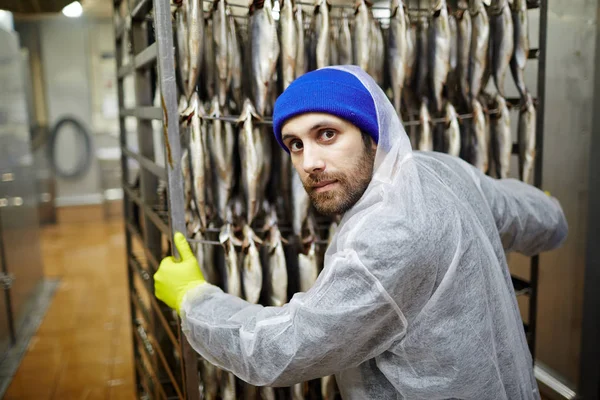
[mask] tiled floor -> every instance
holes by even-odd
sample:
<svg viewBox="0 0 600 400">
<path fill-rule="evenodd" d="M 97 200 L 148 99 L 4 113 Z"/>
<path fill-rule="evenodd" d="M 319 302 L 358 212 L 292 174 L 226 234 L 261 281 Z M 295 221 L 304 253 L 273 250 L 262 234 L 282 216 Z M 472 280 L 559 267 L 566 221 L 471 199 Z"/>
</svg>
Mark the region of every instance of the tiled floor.
<svg viewBox="0 0 600 400">
<path fill-rule="evenodd" d="M 44 228 L 42 233 L 45 276 L 50 277 L 59 277 L 61 282 L 40 328 L 29 344 L 28 350 L 6 394 L 5 399 L 64 399 L 68 400 L 91 399 L 113 400 L 134 398 L 134 386 L 129 308 L 127 301 L 127 282 L 125 264 L 125 243 L 121 221 L 106 222 L 60 224 Z"/>
</svg>

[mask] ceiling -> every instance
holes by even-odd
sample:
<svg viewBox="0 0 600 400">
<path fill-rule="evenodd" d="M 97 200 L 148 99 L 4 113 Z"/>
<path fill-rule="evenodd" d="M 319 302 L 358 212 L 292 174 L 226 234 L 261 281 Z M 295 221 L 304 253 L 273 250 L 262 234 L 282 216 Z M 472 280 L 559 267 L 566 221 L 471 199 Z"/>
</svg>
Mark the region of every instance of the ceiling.
<svg viewBox="0 0 600 400">
<path fill-rule="evenodd" d="M 17 14 L 26 15 L 32 15 L 45 14 L 60 13 L 63 7 L 72 2 L 74 0 L 0 0 L 0 8 Z M 112 13 L 112 0 L 80 0 L 83 8 L 84 15 L 95 17 L 111 17 Z"/>
</svg>

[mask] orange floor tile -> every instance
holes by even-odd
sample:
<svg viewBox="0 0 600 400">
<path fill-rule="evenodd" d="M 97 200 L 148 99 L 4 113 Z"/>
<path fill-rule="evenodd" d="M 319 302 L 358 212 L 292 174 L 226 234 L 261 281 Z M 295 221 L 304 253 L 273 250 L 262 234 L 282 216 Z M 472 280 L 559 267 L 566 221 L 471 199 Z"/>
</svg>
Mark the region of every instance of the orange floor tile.
<svg viewBox="0 0 600 400">
<path fill-rule="evenodd" d="M 45 317 L 36 334 L 31 340 L 26 354 L 4 398 L 9 399 L 114 400 L 135 399 L 131 329 L 128 323 L 129 307 L 127 300 L 127 279 L 125 265 L 125 243 L 123 227 L 120 221 L 86 223 L 64 223 L 43 228 L 42 235 L 42 245 L 45 275 L 50 278 L 60 278 L 61 282 Z"/>
</svg>

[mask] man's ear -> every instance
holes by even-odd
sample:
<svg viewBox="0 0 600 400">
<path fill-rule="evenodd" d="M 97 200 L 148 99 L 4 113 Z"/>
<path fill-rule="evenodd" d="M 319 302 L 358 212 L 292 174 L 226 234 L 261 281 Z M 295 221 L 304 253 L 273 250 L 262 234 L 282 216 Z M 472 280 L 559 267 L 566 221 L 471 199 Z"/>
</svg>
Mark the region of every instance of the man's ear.
<svg viewBox="0 0 600 400">
<path fill-rule="evenodd" d="M 377 148 L 377 144 L 372 138 L 371 146 L 372 150 L 376 150 Z"/>
</svg>

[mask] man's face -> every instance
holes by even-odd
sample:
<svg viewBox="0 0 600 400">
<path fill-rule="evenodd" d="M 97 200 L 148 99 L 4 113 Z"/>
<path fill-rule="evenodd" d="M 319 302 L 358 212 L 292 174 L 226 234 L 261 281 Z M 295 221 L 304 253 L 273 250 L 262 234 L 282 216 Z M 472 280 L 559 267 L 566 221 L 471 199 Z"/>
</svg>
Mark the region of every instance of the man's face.
<svg viewBox="0 0 600 400">
<path fill-rule="evenodd" d="M 376 148 L 375 142 L 369 138 L 368 143 L 363 140 L 360 130 L 350 122 L 329 114 L 319 113 L 308 113 L 292 118 L 286 122 L 282 129 L 282 140 L 290 152 L 292 162 L 302 180 L 303 184 L 315 207 L 321 213 L 327 215 L 344 213 L 358 201 L 366 189 L 372 178 Z"/>
</svg>

